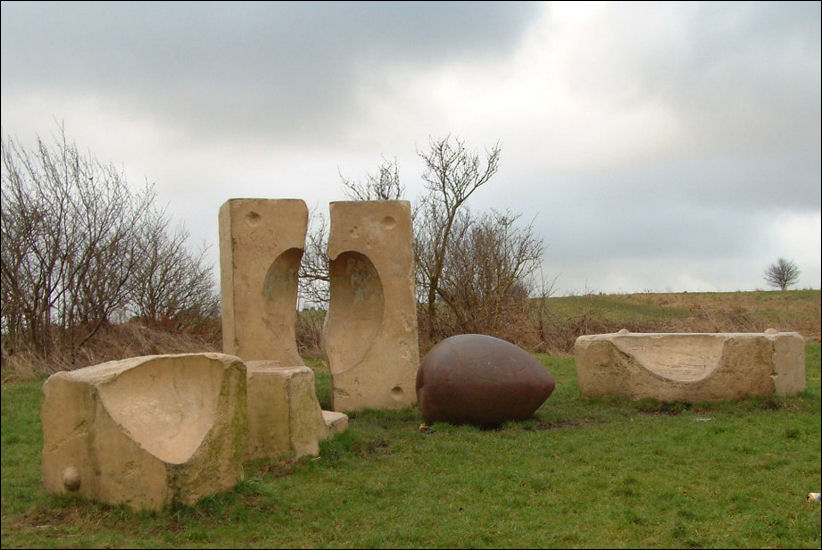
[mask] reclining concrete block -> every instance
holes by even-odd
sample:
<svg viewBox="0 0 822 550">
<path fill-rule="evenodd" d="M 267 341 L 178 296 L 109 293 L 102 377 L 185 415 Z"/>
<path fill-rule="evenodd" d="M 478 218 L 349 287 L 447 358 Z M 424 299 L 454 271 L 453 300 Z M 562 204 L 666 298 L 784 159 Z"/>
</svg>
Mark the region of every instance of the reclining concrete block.
<svg viewBox="0 0 822 550">
<path fill-rule="evenodd" d="M 769 330 L 763 333 L 630 333 L 624 329 L 618 333 L 580 336 L 575 343 L 574 351 L 580 393 L 584 396 L 597 397 L 618 396 L 633 399 L 652 398 L 664 401 L 684 401 L 689 402 L 730 400 L 774 394 L 784 396 L 802 393 L 806 388 L 804 340 L 798 333 Z"/>
<path fill-rule="evenodd" d="M 297 458 L 307 455 L 317 455 L 319 451 L 319 442 L 345 430 L 347 426 L 347 415 L 321 410 L 315 391 L 315 379 L 313 371 L 306 366 L 282 367 L 271 361 L 252 361 L 247 363 L 248 411 L 249 432 L 246 455 L 247 459 L 292 457 Z"/>
<path fill-rule="evenodd" d="M 242 477 L 247 430 L 246 379 L 245 365 L 236 357 L 213 353 L 136 357 L 54 374 L 44 383 L 41 416 L 44 441 L 42 457 L 43 481 L 47 492 L 58 494 L 73 492 L 88 498 L 116 505 L 124 504 L 134 509 L 159 509 L 174 503 L 190 505 L 205 496 L 232 488 Z"/>
<path fill-rule="evenodd" d="M 303 252 L 308 220 L 308 212 L 304 201 L 297 199 L 229 199 L 219 210 L 223 346 L 223 352 L 239 356 L 246 361 L 262 360 L 276 361 L 283 366 L 304 364 L 297 351 L 295 335 L 297 292 L 297 276 Z"/>
<path fill-rule="evenodd" d="M 324 349 L 327 356 L 333 384 L 333 410 L 338 411 L 354 411 L 368 408 L 379 409 L 396 409 L 416 403 L 416 373 L 419 363 L 410 206 L 408 201 L 341 201 L 330 203 L 330 232 L 328 246 L 331 298 L 323 332 Z"/>
</svg>

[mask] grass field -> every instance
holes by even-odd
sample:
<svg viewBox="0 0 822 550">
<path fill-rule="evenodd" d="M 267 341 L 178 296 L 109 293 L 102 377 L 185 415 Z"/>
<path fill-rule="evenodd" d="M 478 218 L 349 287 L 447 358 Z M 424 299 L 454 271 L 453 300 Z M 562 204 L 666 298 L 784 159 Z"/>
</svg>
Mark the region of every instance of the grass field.
<svg viewBox="0 0 822 550">
<path fill-rule="evenodd" d="M 2 384 L 2 548 L 22 548 L 390 548 L 570 548 L 820 548 L 820 505 L 804 501 L 806 493 L 820 490 L 820 345 L 813 343 L 806 346 L 808 390 L 791 398 L 771 397 L 716 404 L 665 404 L 648 400 L 588 399 L 578 396 L 573 358 L 560 355 L 536 355 L 557 380 L 556 390 L 531 420 L 488 430 L 437 423 L 430 432 L 418 430 L 422 419 L 416 407 L 394 412 L 365 411 L 351 416 L 348 431 L 322 444 L 320 455 L 290 462 L 256 461 L 246 465 L 245 478 L 234 490 L 206 498 L 195 506 L 150 513 L 44 494 L 40 478 L 41 435 L 39 417 L 41 378 Z M 318 397 L 327 409 L 330 397 L 327 369 L 316 363 Z"/>
<path fill-rule="evenodd" d="M 549 349 L 556 352 L 570 352 L 577 337 L 584 334 L 615 332 L 623 328 L 636 332 L 761 332 L 768 328 L 799 332 L 808 342 L 819 343 L 822 320 L 820 290 L 764 291 L 758 290 L 743 292 L 646 293 L 614 295 L 590 294 L 575 296 L 548 298 L 545 309 Z"/>
</svg>

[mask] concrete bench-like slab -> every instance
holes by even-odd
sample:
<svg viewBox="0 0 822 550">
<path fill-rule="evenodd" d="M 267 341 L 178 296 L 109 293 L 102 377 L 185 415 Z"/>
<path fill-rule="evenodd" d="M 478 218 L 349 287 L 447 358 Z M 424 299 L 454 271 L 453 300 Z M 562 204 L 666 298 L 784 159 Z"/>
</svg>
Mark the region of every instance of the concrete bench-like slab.
<svg viewBox="0 0 822 550">
<path fill-rule="evenodd" d="M 793 395 L 803 392 L 806 386 L 804 340 L 798 333 L 769 330 L 763 333 L 631 333 L 623 329 L 618 333 L 581 336 L 576 340 L 574 350 L 580 395 L 592 397 L 626 397 L 631 399 L 652 398 L 664 401 L 713 401 L 772 395 Z"/>
</svg>

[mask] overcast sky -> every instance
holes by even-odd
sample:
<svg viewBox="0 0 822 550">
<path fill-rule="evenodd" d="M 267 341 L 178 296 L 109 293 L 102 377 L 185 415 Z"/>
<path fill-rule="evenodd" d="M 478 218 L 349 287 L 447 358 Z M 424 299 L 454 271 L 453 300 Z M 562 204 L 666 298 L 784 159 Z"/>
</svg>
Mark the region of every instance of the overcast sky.
<svg viewBox="0 0 822 550">
<path fill-rule="evenodd" d="M 398 161 L 400 178 L 412 203 L 423 190 L 420 157 L 432 137 L 457 136 L 481 155 L 498 140 L 502 148 L 499 172 L 468 201 L 472 212 L 508 209 L 530 222 L 545 244 L 543 271 L 560 295 L 585 292 L 720 291 L 767 289 L 762 271 L 780 256 L 794 261 L 802 272 L 796 288 L 820 288 L 820 42 L 820 2 L 612 3 L 424 2 L 246 3 L 2 2 L 2 9 L 2 132 L 27 144 L 53 135 L 58 120 L 81 150 L 123 169 L 135 190 L 151 181 L 174 220 L 185 223 L 194 247 L 206 243 L 216 270 L 218 256 L 217 212 L 226 199 L 243 197 L 300 198 L 327 214 L 329 200 L 345 200 L 339 174 L 361 181 L 385 159 Z"/>
</svg>

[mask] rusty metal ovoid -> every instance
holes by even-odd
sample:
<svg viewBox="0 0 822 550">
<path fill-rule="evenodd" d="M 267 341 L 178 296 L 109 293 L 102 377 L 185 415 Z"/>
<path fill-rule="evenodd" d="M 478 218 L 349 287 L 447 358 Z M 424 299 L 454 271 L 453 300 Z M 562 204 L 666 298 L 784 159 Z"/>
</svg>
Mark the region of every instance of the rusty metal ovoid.
<svg viewBox="0 0 822 550">
<path fill-rule="evenodd" d="M 525 350 L 505 340 L 481 334 L 464 334 L 446 338 L 434 346 L 425 357 L 417 373 L 416 386 L 418 404 L 426 421 L 476 425 L 482 427 L 495 427 L 507 421 L 520 421 L 531 417 L 554 390 L 555 380 L 544 366 Z"/>
</svg>

